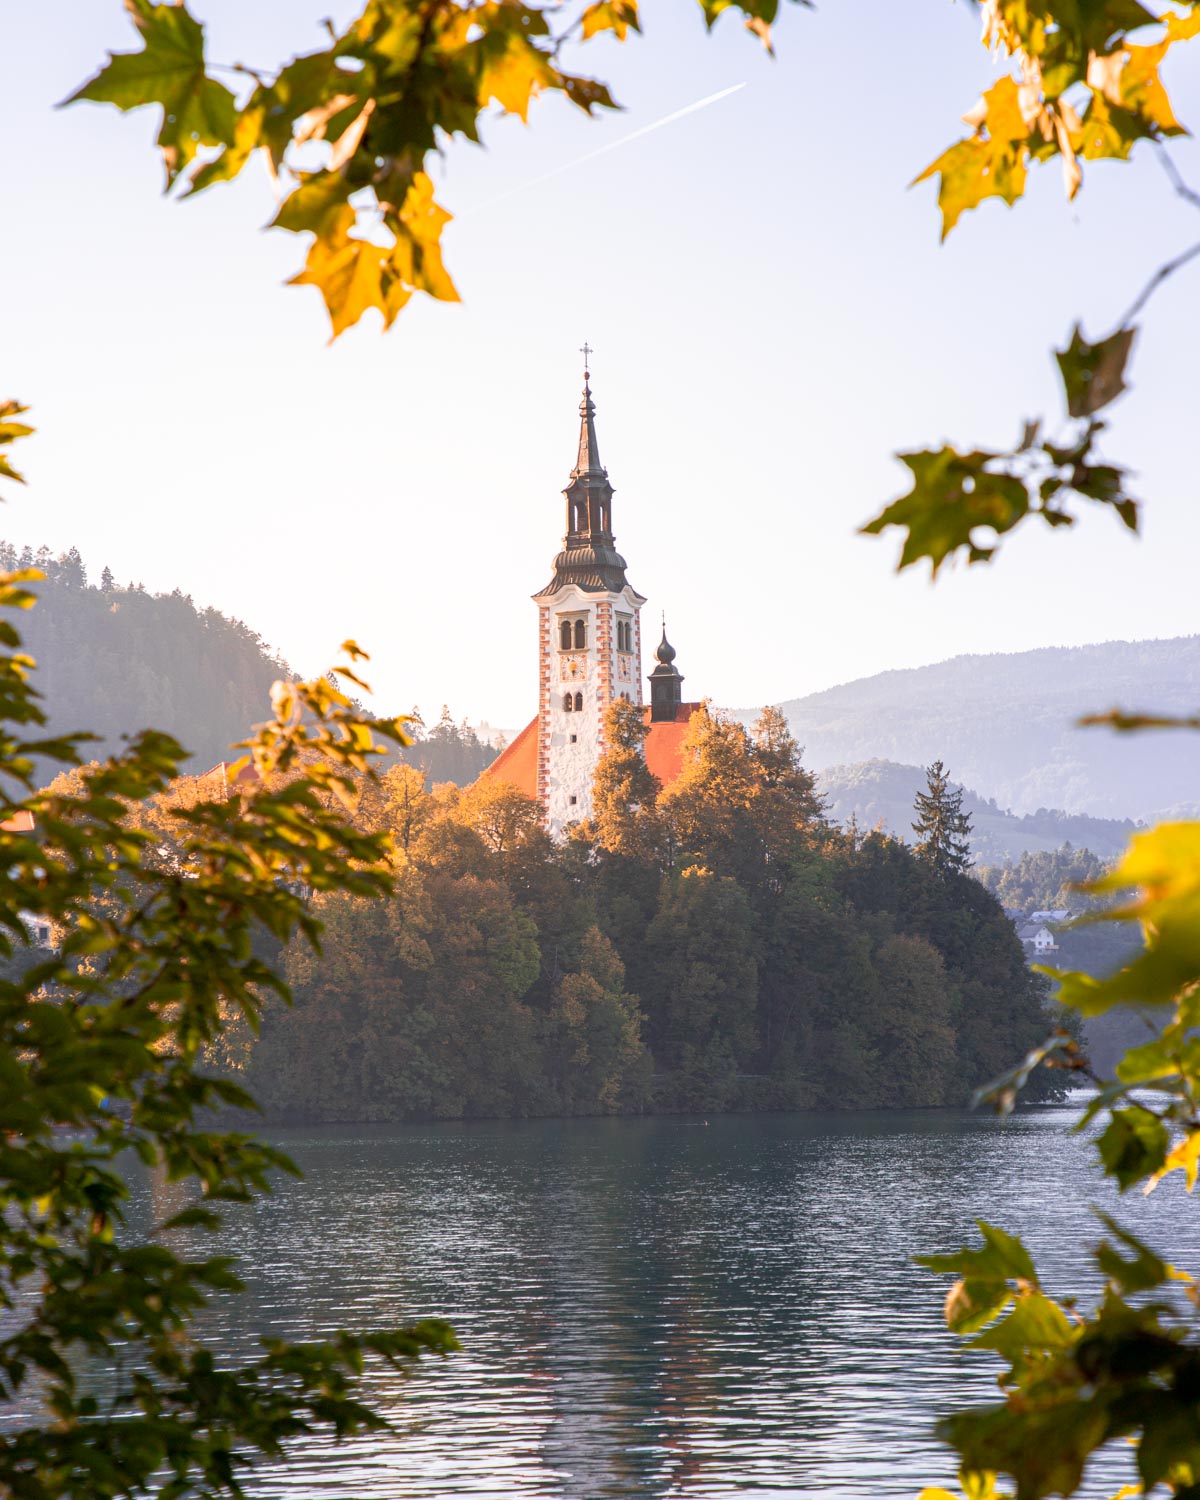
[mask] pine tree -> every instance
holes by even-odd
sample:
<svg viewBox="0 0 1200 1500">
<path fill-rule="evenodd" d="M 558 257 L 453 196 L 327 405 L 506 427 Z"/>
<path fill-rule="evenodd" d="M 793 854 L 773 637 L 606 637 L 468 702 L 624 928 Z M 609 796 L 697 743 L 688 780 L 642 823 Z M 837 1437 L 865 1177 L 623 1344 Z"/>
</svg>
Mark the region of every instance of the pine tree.
<svg viewBox="0 0 1200 1500">
<path fill-rule="evenodd" d="M 916 794 L 914 809 L 918 819 L 910 826 L 918 836 L 915 853 L 941 873 L 964 873 L 970 866 L 969 836 L 971 832 L 970 817 L 962 812 L 963 789 L 952 790 L 943 763 L 940 759 L 927 768 L 927 790 Z"/>
</svg>

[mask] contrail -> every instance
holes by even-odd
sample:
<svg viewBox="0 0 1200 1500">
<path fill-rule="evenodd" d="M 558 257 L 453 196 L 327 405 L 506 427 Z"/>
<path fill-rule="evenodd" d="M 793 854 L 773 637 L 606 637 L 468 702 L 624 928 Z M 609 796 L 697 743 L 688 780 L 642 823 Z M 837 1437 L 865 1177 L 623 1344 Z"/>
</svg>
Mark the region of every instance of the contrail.
<svg viewBox="0 0 1200 1500">
<path fill-rule="evenodd" d="M 496 205 L 520 193 L 533 188 L 679 120 L 721 100 L 737 92 L 747 85 L 743 81 L 688 105 L 626 135 L 590 151 L 561 166 L 527 181 L 503 193 L 465 210 L 456 215 L 458 219 Z"/>
</svg>

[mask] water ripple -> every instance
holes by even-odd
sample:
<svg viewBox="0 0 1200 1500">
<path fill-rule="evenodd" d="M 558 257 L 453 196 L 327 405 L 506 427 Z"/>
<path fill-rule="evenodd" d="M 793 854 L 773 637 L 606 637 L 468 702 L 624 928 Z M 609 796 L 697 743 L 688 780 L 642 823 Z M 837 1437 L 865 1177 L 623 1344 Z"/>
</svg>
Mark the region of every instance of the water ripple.
<svg viewBox="0 0 1200 1500">
<path fill-rule="evenodd" d="M 1089 1143 L 1064 1134 L 1069 1115 L 1044 1110 L 1003 1123 L 947 1113 L 593 1121 L 279 1132 L 272 1138 L 304 1166 L 305 1180 L 280 1182 L 275 1198 L 231 1218 L 224 1245 L 241 1256 L 250 1292 L 211 1309 L 203 1334 L 230 1353 L 248 1353 L 260 1331 L 307 1339 L 336 1328 L 436 1315 L 453 1321 L 465 1351 L 406 1380 L 375 1374 L 368 1395 L 394 1422 L 393 1433 L 340 1445 L 308 1441 L 285 1464 L 261 1467 L 248 1487 L 255 1500 L 436 1500 L 449 1496 L 539 1500 L 754 1496 L 843 1500 L 913 1496 L 922 1483 L 949 1481 L 953 1467 L 930 1433 L 937 1413 L 995 1395 L 993 1362 L 963 1353 L 941 1325 L 939 1282 L 913 1266 L 911 1256 L 960 1244 L 978 1215 L 1026 1235 L 1052 1291 L 1088 1294 L 1097 1278 L 1076 1247 L 1092 1230 L 1088 1204 L 1113 1198 L 1089 1168 Z M 1119 1214 L 1183 1264 L 1200 1264 L 1200 1233 L 1188 1199 L 1167 1192 L 1120 1206 Z M 1126 1475 L 1126 1456 L 1089 1477 L 1088 1496 L 1108 1495 Z"/>
</svg>

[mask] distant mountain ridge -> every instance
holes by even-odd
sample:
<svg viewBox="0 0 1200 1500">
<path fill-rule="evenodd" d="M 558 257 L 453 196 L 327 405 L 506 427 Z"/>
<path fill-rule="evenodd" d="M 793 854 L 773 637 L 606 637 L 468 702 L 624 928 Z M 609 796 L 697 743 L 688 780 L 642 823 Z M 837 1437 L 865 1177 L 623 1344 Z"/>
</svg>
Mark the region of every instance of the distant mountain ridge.
<svg viewBox="0 0 1200 1500">
<path fill-rule="evenodd" d="M 955 780 L 1021 815 L 1053 807 L 1104 818 L 1149 820 L 1167 813 L 1192 813 L 1200 799 L 1200 736 L 1182 731 L 1160 731 L 1118 736 L 1107 730 L 1074 728 L 1080 715 L 1114 708 L 1193 714 L 1200 705 L 1200 635 L 1161 640 L 1109 642 L 1079 647 L 1050 647 L 1021 653 L 960 656 L 929 666 L 885 672 L 780 704 L 811 768 L 819 770 L 879 759 L 904 765 L 925 765 L 940 757 Z M 754 712 L 737 710 L 749 722 Z"/>
<path fill-rule="evenodd" d="M 975 865 L 998 865 L 1019 860 L 1021 854 L 1057 850 L 1066 842 L 1107 859 L 1122 851 L 1136 826 L 1135 822 L 1045 810 L 1020 816 L 999 808 L 995 802 L 964 787 L 963 810 L 971 816 L 972 830 L 969 841 Z M 923 767 L 873 759 L 853 765 L 829 767 L 817 774 L 818 789 L 825 799 L 829 816 L 845 826 L 853 816 L 864 834 L 881 824 L 887 832 L 912 842 L 913 805 L 916 792 L 925 789 L 926 777 Z"/>
</svg>

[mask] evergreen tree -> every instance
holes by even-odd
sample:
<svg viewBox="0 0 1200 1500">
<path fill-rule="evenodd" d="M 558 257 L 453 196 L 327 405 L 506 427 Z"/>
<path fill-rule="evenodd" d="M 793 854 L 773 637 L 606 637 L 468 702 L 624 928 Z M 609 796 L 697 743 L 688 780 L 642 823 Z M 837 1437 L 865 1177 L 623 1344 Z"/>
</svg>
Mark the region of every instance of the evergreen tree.
<svg viewBox="0 0 1200 1500">
<path fill-rule="evenodd" d="M 930 864 L 940 873 L 954 872 L 963 873 L 970 867 L 969 837 L 971 830 L 970 817 L 962 812 L 963 789 L 952 790 L 943 763 L 940 759 L 927 768 L 927 790 L 916 794 L 914 807 L 917 817 L 911 826 L 918 839 L 915 849 L 918 857 Z"/>
</svg>

